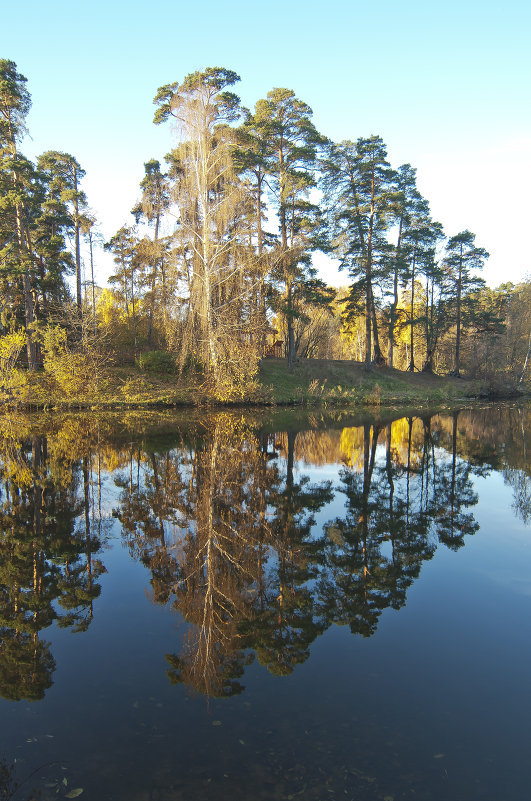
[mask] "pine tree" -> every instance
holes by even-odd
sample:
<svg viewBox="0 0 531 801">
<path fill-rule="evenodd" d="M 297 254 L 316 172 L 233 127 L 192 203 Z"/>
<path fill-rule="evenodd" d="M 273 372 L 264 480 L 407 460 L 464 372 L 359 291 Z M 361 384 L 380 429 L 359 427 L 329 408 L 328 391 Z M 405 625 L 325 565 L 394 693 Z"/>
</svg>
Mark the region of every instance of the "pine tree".
<svg viewBox="0 0 531 801">
<path fill-rule="evenodd" d="M 308 105 L 296 98 L 293 91 L 285 88 L 275 88 L 268 93 L 267 98 L 258 101 L 252 123 L 263 132 L 266 145 L 263 155 L 268 184 L 271 188 L 279 226 L 279 244 L 275 256 L 274 277 L 283 287 L 283 296 L 277 300 L 277 309 L 286 318 L 288 367 L 292 367 L 295 357 L 294 321 L 298 315 L 297 295 L 304 295 L 304 285 L 307 280 L 316 276 L 311 267 L 310 252 L 322 243 L 322 226 L 318 207 L 309 201 L 310 190 L 317 185 L 315 176 L 317 148 L 324 144 L 324 140 L 311 121 L 312 111 Z"/>
<path fill-rule="evenodd" d="M 18 152 L 18 144 L 26 132 L 25 120 L 31 106 L 31 98 L 26 86 L 27 79 L 18 72 L 15 62 L 4 59 L 0 61 L 0 179 L 2 183 L 2 231 L 0 243 L 3 258 L 8 257 L 13 273 L 22 285 L 22 298 L 27 347 L 28 365 L 31 371 L 37 367 L 37 352 L 33 329 L 35 320 L 34 301 L 34 260 L 29 219 L 29 211 L 31 188 L 34 178 L 34 166 Z"/>
<path fill-rule="evenodd" d="M 481 269 L 489 255 L 486 250 L 475 245 L 475 233 L 465 230 L 450 238 L 446 246 L 446 254 L 444 262 L 450 284 L 451 300 L 454 311 L 453 314 L 456 327 L 454 368 L 451 374 L 458 377 L 460 373 L 460 357 L 461 333 L 463 318 L 463 313 L 462 303 L 464 295 L 484 285 L 483 279 L 473 275 L 473 270 Z"/>
<path fill-rule="evenodd" d="M 386 236 L 392 221 L 393 174 L 388 163 L 385 145 L 380 137 L 359 138 L 355 144 L 349 141 L 337 145 L 332 144 L 323 166 L 323 186 L 334 249 L 343 266 L 348 269 L 353 280 L 346 314 L 357 313 L 362 305 L 364 310 L 366 338 L 365 366 L 369 371 L 373 361 L 372 350 L 374 338 L 374 362 L 379 365 L 383 362 L 376 314 L 375 287 L 388 275 L 390 246 Z"/>
</svg>

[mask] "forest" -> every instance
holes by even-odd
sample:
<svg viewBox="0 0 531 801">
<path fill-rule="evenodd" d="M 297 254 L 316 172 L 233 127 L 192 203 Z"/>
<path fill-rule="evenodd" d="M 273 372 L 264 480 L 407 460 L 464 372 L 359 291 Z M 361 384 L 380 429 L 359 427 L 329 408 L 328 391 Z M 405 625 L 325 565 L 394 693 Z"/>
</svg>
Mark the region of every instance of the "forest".
<svg viewBox="0 0 531 801">
<path fill-rule="evenodd" d="M 21 152 L 31 100 L 26 81 L 14 61 L 0 59 L 0 382 L 4 396 L 21 396 L 38 374 L 52 395 L 94 393 L 107 370 L 117 368 L 171 373 L 177 382 L 199 377 L 213 398 L 223 401 L 245 398 L 265 358 L 285 359 L 287 371 L 307 359 L 356 361 L 375 374 L 382 364 L 401 371 L 479 377 L 524 388 L 531 346 L 531 280 L 489 288 L 479 274 L 489 255 L 468 229 L 446 235 L 418 189 L 415 168 L 409 164 L 391 167 L 384 141 L 375 134 L 336 144 L 314 127 L 311 108 L 287 88 L 274 88 L 249 111 L 232 89 L 241 78 L 226 68 L 207 68 L 160 87 L 154 96 L 154 124 L 167 126 L 169 151 L 163 164 L 153 157 L 146 160 L 137 198 L 131 198 L 131 221 L 105 242 L 83 186 L 85 171 L 74 155 L 60 151 L 45 151 L 34 163 Z M 346 277 L 344 287 L 331 287 L 318 277 L 313 257 L 318 252 L 338 259 Z M 102 247 L 112 255 L 114 270 L 106 287 L 96 286 L 93 269 Z"/>
</svg>

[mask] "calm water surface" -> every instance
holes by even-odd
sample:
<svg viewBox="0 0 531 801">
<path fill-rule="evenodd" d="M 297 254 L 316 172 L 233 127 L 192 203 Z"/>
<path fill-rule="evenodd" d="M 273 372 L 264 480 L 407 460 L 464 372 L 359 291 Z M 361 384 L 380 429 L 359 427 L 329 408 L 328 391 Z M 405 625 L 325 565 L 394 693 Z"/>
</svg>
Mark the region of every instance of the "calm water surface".
<svg viewBox="0 0 531 801">
<path fill-rule="evenodd" d="M 530 407 L 488 406 L 454 413 L 403 415 L 386 411 L 376 416 L 230 413 L 87 418 L 4 416 L 0 423 L 0 759 L 0 798 L 9 798 L 15 781 L 24 782 L 13 798 L 24 801 L 39 789 L 42 800 L 72 798 L 130 801 L 190 801 L 291 799 L 520 801 L 529 797 L 531 774 L 531 552 Z"/>
</svg>

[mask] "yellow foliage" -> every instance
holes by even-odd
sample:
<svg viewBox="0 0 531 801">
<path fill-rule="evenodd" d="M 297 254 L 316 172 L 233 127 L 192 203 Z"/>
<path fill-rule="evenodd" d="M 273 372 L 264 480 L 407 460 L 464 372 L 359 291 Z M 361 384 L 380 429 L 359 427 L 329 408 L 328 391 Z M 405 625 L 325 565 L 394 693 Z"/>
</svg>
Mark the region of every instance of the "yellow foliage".
<svg viewBox="0 0 531 801">
<path fill-rule="evenodd" d="M 69 348 L 66 330 L 59 326 L 47 325 L 42 334 L 44 372 L 52 379 L 58 390 L 68 396 L 74 396 L 82 394 L 94 394 L 97 390 L 99 367 L 97 354 L 84 351 L 74 351 Z"/>
<path fill-rule="evenodd" d="M 24 372 L 16 369 L 15 366 L 21 352 L 26 342 L 24 331 L 15 331 L 0 337 L 0 393 L 8 396 L 8 398 L 19 395 L 26 383 L 26 376 Z"/>
<path fill-rule="evenodd" d="M 10 374 L 13 370 L 21 351 L 25 344 L 25 334 L 21 331 L 16 331 L 0 337 L 0 374 L 2 379 Z"/>
<path fill-rule="evenodd" d="M 111 328 L 117 323 L 124 322 L 126 318 L 126 313 L 124 308 L 120 306 L 116 299 L 115 294 L 110 290 L 106 288 L 102 290 L 97 302 L 97 315 L 102 326 L 106 328 Z"/>
<path fill-rule="evenodd" d="M 344 456 L 344 461 L 350 466 L 358 470 L 363 470 L 364 432 L 363 427 L 349 427 L 343 429 L 341 433 L 340 444 L 341 450 Z"/>
<path fill-rule="evenodd" d="M 254 347 L 250 344 L 242 343 L 236 339 L 217 344 L 220 357 L 217 366 L 213 389 L 216 399 L 221 401 L 248 400 L 254 390 L 258 391 L 258 385 L 256 379 L 259 364 L 258 355 Z"/>
<path fill-rule="evenodd" d="M 0 416 L 0 455 L 2 476 L 3 480 L 12 479 L 18 487 L 30 487 L 33 480 L 33 474 L 30 466 L 24 457 L 20 442 L 29 436 L 30 430 L 26 417 L 13 413 L 9 413 Z"/>
</svg>

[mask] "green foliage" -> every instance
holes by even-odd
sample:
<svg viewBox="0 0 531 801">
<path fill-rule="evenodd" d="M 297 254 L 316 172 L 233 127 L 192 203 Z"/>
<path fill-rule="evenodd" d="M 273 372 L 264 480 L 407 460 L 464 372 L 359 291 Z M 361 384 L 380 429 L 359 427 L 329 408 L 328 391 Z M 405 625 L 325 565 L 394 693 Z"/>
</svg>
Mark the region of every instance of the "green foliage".
<svg viewBox="0 0 531 801">
<path fill-rule="evenodd" d="M 173 355 L 166 351 L 150 351 L 140 354 L 137 360 L 138 366 L 143 370 L 149 372 L 170 373 L 176 371 L 176 364 Z"/>
</svg>

